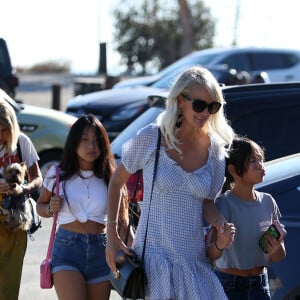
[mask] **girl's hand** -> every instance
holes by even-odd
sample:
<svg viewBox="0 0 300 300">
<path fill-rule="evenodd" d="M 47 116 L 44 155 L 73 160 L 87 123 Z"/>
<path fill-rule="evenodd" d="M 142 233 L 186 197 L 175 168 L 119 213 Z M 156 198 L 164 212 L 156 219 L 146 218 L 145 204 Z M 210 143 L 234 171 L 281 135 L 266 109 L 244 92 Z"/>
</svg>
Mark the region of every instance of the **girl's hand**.
<svg viewBox="0 0 300 300">
<path fill-rule="evenodd" d="M 55 213 L 59 211 L 60 210 L 63 199 L 63 196 L 52 196 L 49 203 L 49 209 L 51 213 Z"/>
<path fill-rule="evenodd" d="M 265 239 L 266 243 L 266 245 L 267 251 L 270 256 L 278 251 L 281 247 L 281 242 L 272 236 L 273 235 L 267 234 Z"/>
<path fill-rule="evenodd" d="M 234 240 L 236 229 L 233 223 L 225 223 L 221 229 L 217 231 L 217 237 L 216 241 L 218 248 L 222 249 L 230 247 Z"/>
<path fill-rule="evenodd" d="M 8 193 L 7 191 L 7 194 L 14 195 L 22 195 L 24 191 L 23 186 L 18 184 L 13 184 L 15 185 L 10 185 L 10 189 Z"/>
</svg>

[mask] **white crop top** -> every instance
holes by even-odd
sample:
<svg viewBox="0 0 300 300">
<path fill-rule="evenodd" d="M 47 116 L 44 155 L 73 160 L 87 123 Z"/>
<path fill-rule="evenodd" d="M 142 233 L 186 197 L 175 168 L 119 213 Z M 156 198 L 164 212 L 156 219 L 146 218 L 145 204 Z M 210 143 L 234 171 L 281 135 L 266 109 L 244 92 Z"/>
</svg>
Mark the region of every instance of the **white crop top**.
<svg viewBox="0 0 300 300">
<path fill-rule="evenodd" d="M 80 176 L 76 175 L 64 182 L 60 182 L 60 195 L 65 197 L 58 215 L 58 224 L 66 224 L 77 220 L 82 223 L 87 222 L 88 219 L 103 224 L 105 224 L 107 220 L 107 203 L 108 199 L 107 190 L 107 186 L 104 181 L 104 180 L 93 176 L 93 171 L 81 171 L 81 173 L 86 179 L 81 178 Z M 55 191 L 53 188 L 55 181 L 55 166 L 52 166 L 49 170 L 43 182 L 43 186 L 50 192 Z"/>
</svg>

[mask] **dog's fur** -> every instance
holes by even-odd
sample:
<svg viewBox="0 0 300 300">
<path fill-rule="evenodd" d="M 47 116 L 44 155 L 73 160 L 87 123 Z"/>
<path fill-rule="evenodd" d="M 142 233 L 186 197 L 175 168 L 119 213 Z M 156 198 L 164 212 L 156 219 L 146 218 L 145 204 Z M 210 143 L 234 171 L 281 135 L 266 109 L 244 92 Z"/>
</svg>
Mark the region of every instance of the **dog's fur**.
<svg viewBox="0 0 300 300">
<path fill-rule="evenodd" d="M 27 195 L 23 196 L 15 195 L 10 195 L 5 197 L 11 197 L 12 204 L 13 208 L 9 209 L 9 210 L 2 208 L 2 214 L 6 216 L 4 220 L 5 225 L 10 229 L 17 230 L 17 229 L 28 230 L 30 229 L 32 221 L 32 217 L 31 208 L 29 201 L 27 201 Z M 9 184 L 11 188 L 15 188 L 17 184 L 23 184 L 25 179 L 26 171 L 27 167 L 25 162 L 20 163 L 13 163 L 9 165 L 3 163 L 3 170 L 2 174 L 4 178 Z"/>
</svg>

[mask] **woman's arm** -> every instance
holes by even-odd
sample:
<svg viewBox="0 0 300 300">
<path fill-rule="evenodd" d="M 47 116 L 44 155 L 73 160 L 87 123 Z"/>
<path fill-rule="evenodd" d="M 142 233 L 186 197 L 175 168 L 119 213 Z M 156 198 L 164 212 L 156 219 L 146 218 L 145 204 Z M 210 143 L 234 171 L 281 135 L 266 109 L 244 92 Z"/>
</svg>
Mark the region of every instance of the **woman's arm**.
<svg viewBox="0 0 300 300">
<path fill-rule="evenodd" d="M 226 221 L 222 215 L 220 213 L 213 200 L 204 198 L 206 199 L 203 199 L 203 217 L 206 222 L 211 225 L 217 228 L 219 231 Z"/>
<path fill-rule="evenodd" d="M 118 218 L 120 206 L 121 192 L 123 187 L 130 175 L 127 171 L 121 162 L 113 174 L 110 181 L 108 189 L 108 208 L 107 231 L 107 236 L 108 240 L 106 250 L 106 259 L 109 266 L 113 272 L 117 271 L 115 260 L 116 252 L 119 250 L 123 250 L 125 253 L 130 254 L 130 251 L 120 238 L 118 231 Z"/>
<path fill-rule="evenodd" d="M 63 200 L 61 196 L 56 196 L 51 192 L 44 187 L 43 187 L 39 197 L 37 201 L 37 207 L 36 205 L 37 212 L 40 216 L 46 218 L 53 217 L 54 213 L 59 211 Z"/>
<path fill-rule="evenodd" d="M 42 180 L 42 175 L 37 161 L 29 167 L 27 173 L 27 177 L 28 181 L 26 185 L 22 185 L 23 190 L 22 191 L 23 194 L 28 194 L 33 192 L 37 190 L 41 187 L 43 179 Z"/>
</svg>

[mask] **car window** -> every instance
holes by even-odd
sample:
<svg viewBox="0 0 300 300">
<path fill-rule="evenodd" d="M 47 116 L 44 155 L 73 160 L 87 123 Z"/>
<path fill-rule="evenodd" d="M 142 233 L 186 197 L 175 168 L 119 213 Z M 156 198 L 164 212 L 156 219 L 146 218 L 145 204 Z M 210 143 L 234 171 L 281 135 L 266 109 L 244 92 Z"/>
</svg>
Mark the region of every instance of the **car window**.
<svg viewBox="0 0 300 300">
<path fill-rule="evenodd" d="M 128 126 L 112 141 L 111 145 L 111 149 L 117 160 L 121 158 L 121 148 L 124 143 L 131 138 L 134 137 L 139 130 L 149 124 L 154 122 L 161 111 L 162 112 L 163 108 L 155 107 L 151 107 L 142 114 L 136 119 Z"/>
<path fill-rule="evenodd" d="M 284 69 L 289 68 L 291 67 L 299 62 L 299 57 L 296 57 L 298 56 L 293 54 L 275 53 L 270 53 L 267 52 L 263 53 L 255 53 L 251 54 L 252 71 L 253 70 L 263 70 Z"/>
<path fill-rule="evenodd" d="M 237 133 L 247 136 L 261 144 L 266 150 L 266 159 L 269 160 L 282 156 L 294 153 L 300 152 L 300 143 L 295 143 L 295 129 L 300 127 L 300 103 L 298 100 L 298 94 L 290 95 L 287 99 L 282 95 L 271 95 L 269 98 L 265 95 L 263 99 L 256 97 L 256 99 L 249 97 L 249 99 L 243 99 L 243 102 L 237 103 L 239 101 L 227 101 L 227 112 L 229 120 L 231 120 L 233 127 Z M 274 134 L 274 126 L 276 127 L 276 134 Z M 275 124 L 273 126 L 265 125 L 267 124 Z M 250 101 L 254 105 L 249 105 Z"/>
<path fill-rule="evenodd" d="M 220 64 L 223 64 L 228 66 L 228 68 L 232 68 L 237 70 L 238 71 L 249 71 L 251 70 L 250 65 L 248 53 L 239 53 L 235 54 L 230 54 L 225 58 L 221 60 L 220 59 Z"/>
<path fill-rule="evenodd" d="M 177 69 L 187 68 L 187 67 L 195 65 L 206 65 L 220 55 L 218 54 L 220 53 L 211 53 L 207 54 L 203 53 L 193 53 L 180 59 L 176 62 L 163 69 L 163 70 L 159 72 L 159 77 L 164 76 L 171 72 L 175 71 Z"/>
</svg>

